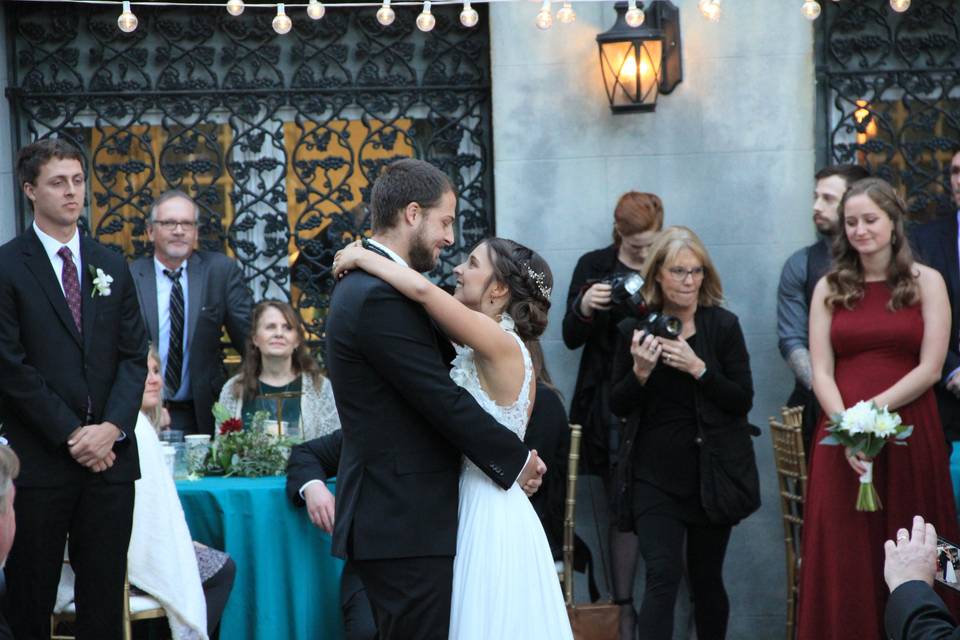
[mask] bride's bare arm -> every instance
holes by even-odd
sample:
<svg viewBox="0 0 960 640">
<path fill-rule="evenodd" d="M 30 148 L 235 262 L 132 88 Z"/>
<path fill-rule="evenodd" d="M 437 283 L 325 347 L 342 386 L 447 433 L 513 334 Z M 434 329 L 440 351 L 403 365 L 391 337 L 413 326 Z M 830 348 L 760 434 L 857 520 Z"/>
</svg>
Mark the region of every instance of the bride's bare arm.
<svg viewBox="0 0 960 640">
<path fill-rule="evenodd" d="M 877 395 L 874 399 L 878 406 L 888 406 L 890 410 L 894 410 L 915 400 L 940 379 L 950 336 L 949 300 L 942 276 L 937 271 L 917 264 L 921 297 L 921 306 L 923 321 L 923 337 L 921 345 L 919 363 L 893 385 Z"/>
<path fill-rule="evenodd" d="M 416 271 L 357 245 L 350 245 L 339 252 L 336 261 L 336 274 L 359 268 L 385 281 L 406 297 L 423 305 L 426 311 L 446 335 L 456 342 L 469 346 L 483 359 L 495 360 L 500 356 L 517 352 L 517 345 L 514 339 L 500 328 L 497 322 L 482 313 L 471 310 Z"/>
</svg>

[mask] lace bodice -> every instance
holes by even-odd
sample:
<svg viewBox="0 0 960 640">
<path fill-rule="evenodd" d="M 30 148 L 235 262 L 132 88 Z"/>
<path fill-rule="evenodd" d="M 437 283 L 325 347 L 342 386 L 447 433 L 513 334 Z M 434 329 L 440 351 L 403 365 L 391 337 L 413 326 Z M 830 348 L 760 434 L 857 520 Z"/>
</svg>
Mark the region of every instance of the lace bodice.
<svg viewBox="0 0 960 640">
<path fill-rule="evenodd" d="M 518 398 L 514 403 L 508 406 L 498 405 L 483 389 L 480 382 L 472 347 L 456 346 L 457 355 L 454 360 L 450 375 L 455 383 L 469 392 L 483 409 L 498 421 L 515 433 L 520 439 L 524 439 L 528 418 L 528 411 L 530 403 L 530 385 L 533 374 L 533 367 L 531 357 L 521 338 L 511 330 L 512 320 L 508 323 L 506 317 L 500 324 L 519 344 L 524 361 L 524 378 Z"/>
</svg>

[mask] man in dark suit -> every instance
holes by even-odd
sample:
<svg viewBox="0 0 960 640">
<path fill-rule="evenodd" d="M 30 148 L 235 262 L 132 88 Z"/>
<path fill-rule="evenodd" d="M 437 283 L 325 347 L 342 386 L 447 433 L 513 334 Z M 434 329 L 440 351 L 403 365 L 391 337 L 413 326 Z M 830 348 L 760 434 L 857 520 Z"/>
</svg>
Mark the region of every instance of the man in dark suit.
<svg viewBox="0 0 960 640">
<path fill-rule="evenodd" d="M 889 540 L 885 543 L 884 577 L 891 592 L 885 611 L 885 626 L 889 640 L 960 640 L 960 631 L 944 603 L 932 588 L 937 568 L 937 535 L 933 525 L 925 522 L 920 516 L 914 516 L 912 532 L 902 529 L 898 529 L 896 542 Z"/>
<path fill-rule="evenodd" d="M 481 409 L 469 394 L 453 383 L 439 345 L 444 342 L 422 306 L 406 298 L 383 281 L 360 270 L 343 278 L 334 289 L 327 321 L 327 365 L 342 425 L 343 443 L 339 465 L 333 554 L 350 559 L 370 597 L 381 639 L 447 639 L 457 527 L 458 495 L 461 452 L 505 490 L 516 481 L 530 491 L 529 481 L 538 485 L 543 465 L 518 438 Z M 373 238 L 369 247 L 420 272 L 433 270 L 443 246 L 452 245 L 457 201 L 450 179 L 430 164 L 416 160 L 400 160 L 388 166 L 371 188 Z"/>
<path fill-rule="evenodd" d="M 140 476 L 134 429 L 146 375 L 146 337 L 132 280 L 122 256 L 79 234 L 76 226 L 84 205 L 85 175 L 80 152 L 61 140 L 47 139 L 22 148 L 17 159 L 18 180 L 33 209 L 35 223 L 20 236 L 0 247 L 0 417 L 6 438 L 22 462 L 15 501 L 18 532 L 5 570 L 9 594 L 4 607 L 15 636 L 21 640 L 47 640 L 64 550 L 69 535 L 69 557 L 76 575 L 77 628 L 80 639 L 111 640 L 122 636 L 123 587 L 134 500 L 134 481 Z"/>
<path fill-rule="evenodd" d="M 940 272 L 946 284 L 951 308 L 951 324 L 950 339 L 941 378 L 935 388 L 942 423 L 947 440 L 951 442 L 960 441 L 960 260 L 958 256 L 958 244 L 960 237 L 958 230 L 958 218 L 960 214 L 960 148 L 953 156 L 950 167 L 950 184 L 957 211 L 928 223 L 914 227 L 911 234 L 911 243 L 921 261 Z"/>
<path fill-rule="evenodd" d="M 235 349 L 242 354 L 250 328 L 252 301 L 236 262 L 222 254 L 195 250 L 199 210 L 195 202 L 185 193 L 174 190 L 163 193 L 152 205 L 147 233 L 154 246 L 154 256 L 141 258 L 132 263 L 131 269 L 150 339 L 158 348 L 165 385 L 165 405 L 171 416 L 171 428 L 191 433 L 212 434 L 214 425 L 211 409 L 225 381 L 220 350 L 220 337 L 225 326 Z"/>
</svg>

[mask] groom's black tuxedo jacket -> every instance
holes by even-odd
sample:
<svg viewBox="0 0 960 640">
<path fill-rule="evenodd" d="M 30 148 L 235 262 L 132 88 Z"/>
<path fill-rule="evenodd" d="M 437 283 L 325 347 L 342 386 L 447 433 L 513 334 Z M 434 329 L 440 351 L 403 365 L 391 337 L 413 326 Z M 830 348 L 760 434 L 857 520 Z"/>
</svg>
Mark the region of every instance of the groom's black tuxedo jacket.
<svg viewBox="0 0 960 640">
<path fill-rule="evenodd" d="M 335 287 L 326 324 L 326 362 L 342 426 L 343 438 L 338 474 L 333 554 L 359 560 L 455 555 L 461 451 L 504 490 L 513 485 L 529 453 L 518 437 L 482 410 L 469 394 L 450 379 L 448 365 L 440 354 L 438 333 L 422 306 L 404 297 L 384 281 L 358 270 L 345 277 Z"/>
<path fill-rule="evenodd" d="M 76 428 L 85 424 L 88 397 L 92 415 L 91 423 L 110 421 L 127 435 L 115 444 L 116 463 L 102 474 L 106 482 L 131 482 L 140 476 L 134 428 L 146 377 L 146 338 L 132 279 L 123 257 L 90 239 L 81 237 L 81 292 L 83 333 L 78 332 L 55 272 L 33 227 L 0 248 L 0 418 L 2 432 L 23 462 L 17 486 L 55 487 L 80 482 L 94 475 L 71 458 L 65 441 Z M 110 296 L 94 296 L 90 267 L 99 268 L 113 277 Z"/>
</svg>

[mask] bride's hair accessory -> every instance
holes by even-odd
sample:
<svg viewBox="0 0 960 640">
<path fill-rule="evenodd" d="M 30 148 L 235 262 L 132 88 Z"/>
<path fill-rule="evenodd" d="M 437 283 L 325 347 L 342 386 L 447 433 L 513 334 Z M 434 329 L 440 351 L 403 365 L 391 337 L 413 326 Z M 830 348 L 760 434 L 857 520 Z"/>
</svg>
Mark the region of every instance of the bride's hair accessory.
<svg viewBox="0 0 960 640">
<path fill-rule="evenodd" d="M 529 263 L 526 266 L 527 274 L 534 283 L 541 296 L 548 302 L 550 301 L 552 289 L 549 287 L 545 286 L 545 275 L 542 273 L 534 270 Z"/>
<path fill-rule="evenodd" d="M 513 318 L 506 312 L 502 312 L 499 318 L 498 323 L 503 330 L 507 331 L 514 331 L 516 326 Z"/>
</svg>

